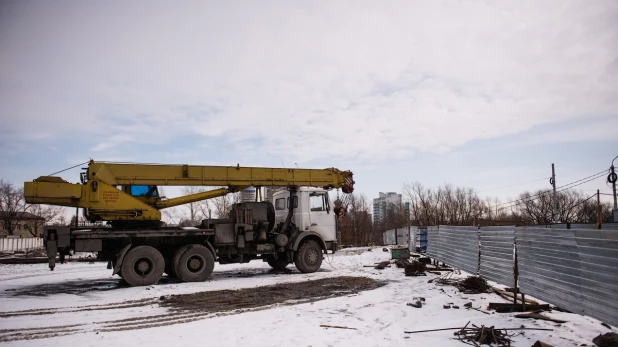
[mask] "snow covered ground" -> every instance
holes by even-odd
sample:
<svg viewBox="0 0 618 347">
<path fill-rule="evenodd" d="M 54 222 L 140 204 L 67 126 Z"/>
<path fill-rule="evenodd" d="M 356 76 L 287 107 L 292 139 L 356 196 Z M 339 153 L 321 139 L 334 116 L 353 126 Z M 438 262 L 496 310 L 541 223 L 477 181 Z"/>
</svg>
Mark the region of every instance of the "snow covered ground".
<svg viewBox="0 0 618 347">
<path fill-rule="evenodd" d="M 0 342 L 7 346 L 179 346 L 213 345 L 290 346 L 464 346 L 461 342 L 453 339 L 453 331 L 445 331 L 409 334 L 403 331 L 460 327 L 467 323 L 505 328 L 525 326 L 532 328 L 551 328 L 555 331 L 526 331 L 514 338 L 515 346 L 531 346 L 537 339 L 555 346 L 592 346 L 593 337 L 610 331 L 597 320 L 579 315 L 554 311 L 546 315 L 569 322 L 563 324 L 513 318 L 513 314 L 485 313 L 464 308 L 464 303 L 473 302 L 473 307 L 485 310 L 488 302 L 508 302 L 495 294 L 463 295 L 453 287 L 435 285 L 427 281 L 438 276 L 407 277 L 395 266 L 381 270 L 362 266 L 389 259 L 391 254 L 375 247 L 370 253 L 365 248 L 344 250 L 324 261 L 321 271 L 311 274 L 301 274 L 291 265 L 289 274 L 272 272 L 268 265 L 259 261 L 238 265 L 217 265 L 211 280 L 201 283 L 178 283 L 164 278 L 159 284 L 147 287 L 126 287 L 101 263 L 73 262 L 57 266 L 53 273 L 44 264 L 22 265 L 0 265 Z M 274 305 L 265 309 L 234 310 L 223 315 L 177 314 L 158 304 L 159 297 L 167 295 L 203 292 L 216 290 L 249 288 L 291 282 L 298 282 L 340 276 L 362 276 L 386 282 L 381 288 L 351 295 L 295 305 Z M 421 308 L 406 306 L 415 297 L 425 297 L 425 305 Z M 461 309 L 444 309 L 443 304 L 457 304 Z M 323 328 L 319 325 L 343 326 L 354 329 Z M 145 328 L 133 329 L 137 325 Z"/>
</svg>

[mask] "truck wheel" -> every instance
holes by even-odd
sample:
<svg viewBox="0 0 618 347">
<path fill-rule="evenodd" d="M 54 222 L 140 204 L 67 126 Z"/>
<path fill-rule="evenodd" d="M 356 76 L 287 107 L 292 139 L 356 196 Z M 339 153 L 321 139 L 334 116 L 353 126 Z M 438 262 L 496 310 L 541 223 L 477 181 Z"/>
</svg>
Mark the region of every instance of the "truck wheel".
<svg viewBox="0 0 618 347">
<path fill-rule="evenodd" d="M 178 263 L 179 265 L 180 258 L 189 248 L 192 245 L 186 245 L 179 248 L 178 248 L 174 254 L 174 255 L 171 260 L 170 268 L 170 272 L 165 271 L 167 274 L 176 278 L 179 278 L 177 273 L 176 272 L 176 267 Z"/>
<path fill-rule="evenodd" d="M 323 258 L 322 253 L 322 249 L 316 241 L 312 240 L 307 240 L 302 243 L 298 249 L 294 254 L 294 263 L 298 270 L 304 273 L 311 273 L 316 271 L 320 268 Z"/>
<path fill-rule="evenodd" d="M 145 286 L 155 284 L 162 276 L 165 266 L 165 262 L 161 253 L 155 248 L 148 246 L 137 246 L 129 251 L 125 257 L 121 266 L 122 277 L 126 282 L 132 286 Z"/>
<path fill-rule="evenodd" d="M 283 254 L 279 254 L 278 258 L 277 259 L 273 258 L 269 258 L 267 261 L 270 266 L 274 269 L 280 271 L 285 269 L 288 265 L 287 257 L 286 256 L 284 252 Z"/>
<path fill-rule="evenodd" d="M 193 244 L 184 247 L 177 252 L 180 255 L 174 265 L 176 274 L 179 279 L 185 282 L 199 282 L 204 281 L 212 274 L 214 267 L 214 257 L 211 251 L 203 245 Z"/>
</svg>

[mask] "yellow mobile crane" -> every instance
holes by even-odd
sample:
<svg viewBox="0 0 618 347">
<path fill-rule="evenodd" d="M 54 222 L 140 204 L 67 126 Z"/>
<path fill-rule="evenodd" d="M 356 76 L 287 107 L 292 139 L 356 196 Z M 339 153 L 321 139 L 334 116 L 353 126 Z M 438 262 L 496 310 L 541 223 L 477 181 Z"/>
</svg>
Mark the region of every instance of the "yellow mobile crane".
<svg viewBox="0 0 618 347">
<path fill-rule="evenodd" d="M 164 272 L 186 282 L 203 281 L 211 275 L 216 259 L 220 264 L 245 262 L 260 258 L 276 269 L 283 269 L 292 261 L 301 272 L 314 272 L 320 268 L 324 253 L 337 251 L 336 222 L 339 206 L 331 207 L 328 190 L 341 188 L 344 193 L 352 193 L 354 184 L 352 172 L 335 169 L 301 169 L 242 167 L 111 163 L 91 161 L 80 176 L 80 183 L 70 183 L 56 176 L 43 176 L 24 184 L 24 196 L 27 203 L 56 205 L 83 208 L 86 219 L 92 222 L 107 221 L 107 225 L 85 228 L 49 226 L 45 228 L 44 237 L 51 271 L 55 266 L 56 255 L 60 254 L 60 261 L 72 250 L 78 252 L 98 252 L 99 259 L 110 262 L 114 274 L 118 274 L 131 285 L 150 285 L 156 283 Z M 226 195 L 252 186 L 285 187 L 289 188 L 274 195 L 275 206 L 270 202 L 249 202 L 234 204 L 229 218 L 206 219 L 197 227 L 168 227 L 161 224 L 161 209 Z M 159 196 L 158 186 L 224 186 L 208 191 L 170 199 Z"/>
</svg>

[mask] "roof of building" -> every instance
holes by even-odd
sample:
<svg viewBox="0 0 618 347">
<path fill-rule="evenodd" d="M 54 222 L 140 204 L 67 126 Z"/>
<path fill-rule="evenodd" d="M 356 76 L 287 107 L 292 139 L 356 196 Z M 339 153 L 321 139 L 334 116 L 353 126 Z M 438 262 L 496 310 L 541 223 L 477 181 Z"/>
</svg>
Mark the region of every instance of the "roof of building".
<svg viewBox="0 0 618 347">
<path fill-rule="evenodd" d="M 7 217 L 20 220 L 39 220 L 43 221 L 46 219 L 28 212 L 18 212 L 10 214 L 10 215 L 6 212 L 0 212 L 0 219 L 6 219 Z"/>
</svg>

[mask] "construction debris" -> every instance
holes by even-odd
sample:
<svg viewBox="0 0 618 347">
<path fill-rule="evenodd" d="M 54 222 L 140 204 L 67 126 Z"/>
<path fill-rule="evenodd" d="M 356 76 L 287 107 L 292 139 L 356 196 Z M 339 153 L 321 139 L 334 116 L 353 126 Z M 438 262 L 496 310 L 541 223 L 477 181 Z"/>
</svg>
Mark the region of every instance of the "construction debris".
<svg viewBox="0 0 618 347">
<path fill-rule="evenodd" d="M 532 312 L 534 313 L 518 314 L 513 317 L 518 318 L 528 318 L 537 319 L 555 322 L 556 323 L 566 323 L 567 321 L 555 319 L 552 318 L 541 314 L 537 312 Z"/>
<path fill-rule="evenodd" d="M 411 306 L 417 308 L 421 308 L 422 306 L 422 302 L 419 300 L 418 300 L 413 303 L 407 303 L 407 306 Z"/>
<path fill-rule="evenodd" d="M 416 261 L 411 261 L 413 262 L 409 262 L 409 264 L 404 267 L 404 271 L 406 276 L 414 276 L 425 275 L 426 264 Z"/>
<path fill-rule="evenodd" d="M 387 267 L 390 267 L 390 261 L 384 261 L 379 263 L 373 268 L 378 269 L 380 269 L 381 270 Z"/>
<path fill-rule="evenodd" d="M 446 277 L 437 279 L 435 282 L 441 285 L 449 285 L 457 287 L 461 291 L 467 294 L 474 294 L 485 293 L 489 292 L 491 288 L 483 278 L 476 276 L 470 276 L 465 279 L 451 279 Z"/>
<path fill-rule="evenodd" d="M 483 326 L 479 327 L 472 325 L 472 328 L 467 328 L 468 324 L 463 328 L 453 334 L 458 337 L 459 340 L 465 343 L 471 343 L 475 345 L 481 345 L 485 344 L 490 345 L 495 343 L 498 346 L 510 346 L 512 341 L 510 338 L 513 335 L 509 335 L 505 329 L 496 329 L 492 326 L 488 327 Z"/>
<path fill-rule="evenodd" d="M 534 347 L 552 347 L 554 346 L 540 341 L 538 340 L 531 346 Z"/>
<path fill-rule="evenodd" d="M 479 328 L 473 324 L 473 328 L 467 328 L 470 322 L 469 322 L 462 328 L 458 327 L 454 328 L 445 328 L 425 330 L 411 331 L 404 331 L 404 333 L 409 334 L 428 332 L 442 331 L 449 330 L 458 330 L 460 331 L 482 329 L 480 328 Z M 506 331 L 525 330 L 549 331 L 553 331 L 553 329 L 539 328 L 528 328 L 521 326 L 523 327 L 515 328 L 511 328 L 493 329 L 496 330 Z"/>
<path fill-rule="evenodd" d="M 618 346 L 618 334 L 614 332 L 610 332 L 596 337 L 591 341 L 599 347 L 613 347 Z"/>
<path fill-rule="evenodd" d="M 404 268 L 411 263 L 410 262 L 408 259 L 402 258 L 403 259 L 398 259 L 395 261 L 395 265 L 399 268 Z"/>
<path fill-rule="evenodd" d="M 426 264 L 431 264 L 431 258 L 427 257 L 422 257 L 417 260 L 420 262 Z"/>
<path fill-rule="evenodd" d="M 494 287 L 490 288 L 496 293 L 501 296 L 505 299 L 510 301 L 514 300 L 514 294 L 507 291 Z M 526 305 L 530 304 L 531 305 L 538 305 L 540 304 L 536 301 L 528 299 L 524 299 L 523 301 L 525 301 Z M 520 296 L 519 298 L 518 296 L 518 300 L 522 301 Z"/>
<path fill-rule="evenodd" d="M 495 310 L 499 313 L 516 312 L 536 311 L 543 310 L 549 310 L 550 308 L 549 304 L 544 304 L 540 305 L 540 304 L 533 305 L 529 304 L 523 305 L 524 304 L 501 303 L 489 303 L 488 308 L 490 310 Z"/>
<path fill-rule="evenodd" d="M 357 330 L 359 329 L 353 328 L 342 326 L 335 326 L 322 324 L 320 327 L 329 328 L 347 329 L 352 330 Z"/>
</svg>

